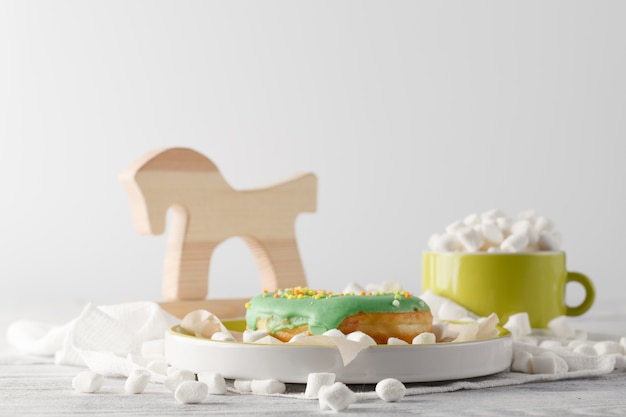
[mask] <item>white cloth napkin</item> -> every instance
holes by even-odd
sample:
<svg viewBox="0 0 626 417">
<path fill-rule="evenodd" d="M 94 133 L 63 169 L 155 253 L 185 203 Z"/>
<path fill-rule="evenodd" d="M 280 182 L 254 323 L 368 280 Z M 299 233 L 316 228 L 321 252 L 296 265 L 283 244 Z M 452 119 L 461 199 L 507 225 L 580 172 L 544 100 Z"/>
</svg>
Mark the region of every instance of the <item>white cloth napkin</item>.
<svg viewBox="0 0 626 417">
<path fill-rule="evenodd" d="M 127 376 L 142 365 L 132 358 L 141 357 L 141 348 L 145 342 L 162 339 L 166 330 L 178 322 L 177 318 L 162 310 L 159 305 L 153 302 L 136 302 L 105 306 L 96 306 L 89 303 L 77 318 L 62 326 L 55 326 L 48 324 L 22 320 L 12 323 L 7 330 L 7 338 L 10 343 L 27 354 L 54 357 L 54 363 L 61 365 L 86 366 L 91 370 L 106 376 Z"/>
<path fill-rule="evenodd" d="M 133 370 L 144 366 L 136 359 L 141 356 L 144 343 L 163 339 L 166 330 L 181 321 L 163 310 L 154 302 L 139 302 L 107 306 L 87 305 L 79 316 L 65 325 L 57 326 L 26 321 L 18 321 L 11 324 L 7 332 L 8 341 L 25 353 L 36 355 L 54 357 L 54 362 L 63 365 L 85 366 L 95 372 L 108 376 L 128 376 Z M 565 349 L 549 350 L 565 359 L 570 369 L 566 372 L 555 374 L 527 374 L 507 371 L 487 377 L 433 384 L 409 384 L 406 395 L 448 392 L 464 389 L 477 389 L 521 384 L 531 382 L 562 380 L 591 377 L 607 374 L 617 369 L 626 370 L 626 357 L 618 354 L 595 356 L 585 355 Z M 549 349 L 515 341 L 513 345 L 514 352 L 525 351 L 533 355 L 544 353 Z M 372 391 L 357 394 L 361 399 L 375 398 L 377 394 Z M 293 398 L 304 398 L 300 392 L 282 395 Z M 153 378 L 157 383 L 162 380 Z"/>
</svg>

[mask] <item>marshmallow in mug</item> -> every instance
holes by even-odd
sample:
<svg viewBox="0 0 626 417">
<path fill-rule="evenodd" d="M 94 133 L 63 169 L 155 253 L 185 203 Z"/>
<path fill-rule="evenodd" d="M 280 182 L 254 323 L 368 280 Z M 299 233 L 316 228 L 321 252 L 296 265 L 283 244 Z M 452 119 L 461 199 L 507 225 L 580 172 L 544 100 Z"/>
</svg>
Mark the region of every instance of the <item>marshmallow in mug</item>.
<svg viewBox="0 0 626 417">
<path fill-rule="evenodd" d="M 502 252 L 559 251 L 561 244 L 561 235 L 554 228 L 554 223 L 546 217 L 539 215 L 533 210 L 524 211 L 518 214 L 517 218 L 509 218 L 502 211 L 495 209 L 479 214 L 471 214 L 448 225 L 444 233 L 432 235 L 428 242 L 429 249 L 436 252 Z"/>
</svg>

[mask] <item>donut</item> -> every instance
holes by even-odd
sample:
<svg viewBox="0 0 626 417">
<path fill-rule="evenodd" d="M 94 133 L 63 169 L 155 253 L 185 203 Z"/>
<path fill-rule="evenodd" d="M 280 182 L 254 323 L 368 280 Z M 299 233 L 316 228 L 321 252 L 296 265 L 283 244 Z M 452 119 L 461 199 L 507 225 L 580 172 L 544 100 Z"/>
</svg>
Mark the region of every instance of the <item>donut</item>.
<svg viewBox="0 0 626 417">
<path fill-rule="evenodd" d="M 346 334 L 356 331 L 362 331 L 374 339 L 377 344 L 386 344 L 390 337 L 398 338 L 410 343 L 417 334 L 432 331 L 432 315 L 428 306 L 424 301 L 405 291 L 336 294 L 326 290 L 314 290 L 303 286 L 278 290 L 274 292 L 264 291 L 246 303 L 246 325 L 249 330 L 267 330 L 269 334 L 284 342 L 288 342 L 296 334 L 305 333 L 311 335 L 318 335 L 332 329 L 337 329 Z"/>
</svg>

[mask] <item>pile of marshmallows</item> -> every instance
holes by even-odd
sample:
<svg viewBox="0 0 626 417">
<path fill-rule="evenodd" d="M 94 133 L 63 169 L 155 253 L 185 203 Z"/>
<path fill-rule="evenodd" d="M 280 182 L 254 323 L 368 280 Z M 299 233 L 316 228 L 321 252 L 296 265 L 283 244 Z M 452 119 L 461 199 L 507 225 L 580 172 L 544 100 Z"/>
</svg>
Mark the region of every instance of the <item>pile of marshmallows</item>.
<svg viewBox="0 0 626 417">
<path fill-rule="evenodd" d="M 491 253 L 506 252 L 558 251 L 561 245 L 561 235 L 554 228 L 554 224 L 550 219 L 539 215 L 533 210 L 527 210 L 519 213 L 517 218 L 509 218 L 500 210 L 494 208 L 479 215 L 474 213 L 452 223 L 447 226 L 444 233 L 432 235 L 428 242 L 429 250 L 436 252 L 487 252 Z"/>
<path fill-rule="evenodd" d="M 225 395 L 229 390 L 225 380 L 220 373 L 201 372 L 195 375 L 192 371 L 182 370 L 167 366 L 164 361 L 158 365 L 165 367 L 166 377 L 164 385 L 173 393 L 177 402 L 185 404 L 194 404 L 203 402 L 209 395 Z M 341 411 L 357 401 L 356 394 L 342 382 L 335 382 L 336 375 L 332 373 L 310 373 L 308 377 L 304 397 L 310 399 L 318 399 L 320 409 L 325 410 Z M 262 395 L 273 395 L 286 393 L 286 384 L 274 379 L 264 380 L 234 380 L 232 391 L 238 393 L 248 393 Z M 401 400 L 404 396 L 406 391 L 405 385 L 397 379 L 388 378 L 380 381 L 376 386 L 375 390 L 379 397 L 386 402 L 393 402 Z M 93 393 L 100 390 L 104 379 L 103 375 L 88 371 L 83 371 L 73 379 L 72 385 L 75 390 L 85 393 Z M 151 371 L 156 371 L 156 366 L 149 370 L 135 370 L 128 377 L 125 384 L 125 392 L 129 394 L 139 394 L 144 391 L 151 379 Z"/>
<path fill-rule="evenodd" d="M 538 353 L 534 354 L 527 349 L 518 349 L 514 351 L 511 367 L 511 371 L 532 374 L 555 374 L 569 372 L 570 365 L 564 358 L 570 353 L 590 356 L 617 355 L 626 355 L 626 337 L 621 337 L 619 341 L 611 340 L 592 341 L 587 339 L 588 335 L 583 331 L 573 329 L 568 323 L 566 316 L 559 316 L 548 323 L 548 330 L 542 334 L 532 331 L 530 323 L 528 313 L 518 313 L 511 316 L 503 327 L 510 331 L 512 339 L 518 343 L 539 347 Z"/>
</svg>

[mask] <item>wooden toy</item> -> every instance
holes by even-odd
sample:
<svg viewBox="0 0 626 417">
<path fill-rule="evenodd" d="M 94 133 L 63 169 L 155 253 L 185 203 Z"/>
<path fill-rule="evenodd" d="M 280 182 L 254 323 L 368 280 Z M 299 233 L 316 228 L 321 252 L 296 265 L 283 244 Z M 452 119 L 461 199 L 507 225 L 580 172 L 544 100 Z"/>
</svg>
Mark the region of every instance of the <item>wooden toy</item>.
<svg viewBox="0 0 626 417">
<path fill-rule="evenodd" d="M 119 176 L 130 200 L 134 224 L 139 233 L 157 235 L 165 232 L 167 212 L 171 211 L 168 239 L 164 266 L 162 307 L 179 318 L 196 309 L 204 308 L 221 317 L 238 317 L 245 313 L 244 305 L 248 298 L 222 300 L 208 299 L 209 265 L 213 251 L 223 241 L 233 236 L 243 238 L 250 248 L 259 268 L 262 288 L 270 291 L 283 287 L 306 285 L 306 279 L 299 253 L 295 233 L 295 219 L 302 212 L 314 212 L 316 208 L 317 178 L 312 174 L 306 174 L 270 187 L 251 190 L 235 190 L 225 180 L 216 166 L 205 156 L 193 150 L 184 148 L 171 148 L 150 153 L 135 161 Z"/>
</svg>

